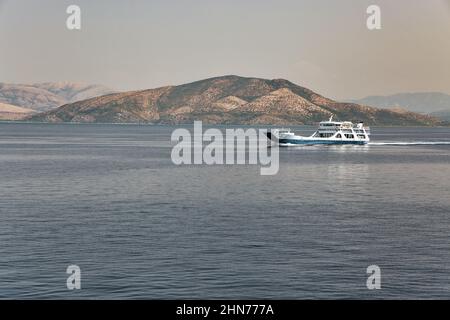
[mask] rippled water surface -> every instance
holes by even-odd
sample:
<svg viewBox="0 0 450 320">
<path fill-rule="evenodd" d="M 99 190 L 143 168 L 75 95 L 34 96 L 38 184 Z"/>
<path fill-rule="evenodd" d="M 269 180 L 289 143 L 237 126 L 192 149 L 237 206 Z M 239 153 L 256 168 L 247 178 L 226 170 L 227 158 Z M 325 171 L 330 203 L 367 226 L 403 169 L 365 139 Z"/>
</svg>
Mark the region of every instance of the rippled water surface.
<svg viewBox="0 0 450 320">
<path fill-rule="evenodd" d="M 366 146 L 328 146 L 284 148 L 280 150 L 280 172 L 274 176 L 260 176 L 258 166 L 176 166 L 172 165 L 170 135 L 174 127 L 121 125 L 51 125 L 2 123 L 0 127 L 0 298 L 293 298 L 450 298 L 450 128 L 372 128 L 373 144 Z M 70 291 L 66 289 L 66 267 L 72 264 L 80 266 L 82 273 L 82 290 Z M 370 291 L 366 288 L 366 267 L 373 264 L 379 265 L 382 272 L 382 290 Z M 299 126 L 298 132 L 308 134 L 313 128 Z"/>
</svg>

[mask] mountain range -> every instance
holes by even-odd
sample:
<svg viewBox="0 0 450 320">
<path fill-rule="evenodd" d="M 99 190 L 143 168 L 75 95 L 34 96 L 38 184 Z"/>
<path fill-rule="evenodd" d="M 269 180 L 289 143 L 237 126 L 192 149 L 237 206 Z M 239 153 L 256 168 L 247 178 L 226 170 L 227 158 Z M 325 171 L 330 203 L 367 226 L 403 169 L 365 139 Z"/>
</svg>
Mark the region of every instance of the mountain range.
<svg viewBox="0 0 450 320">
<path fill-rule="evenodd" d="M 283 79 L 272 79 L 250 78 L 232 75 L 211 78 L 177 86 L 167 86 L 154 89 L 114 93 L 66 104 L 56 109 L 31 116 L 27 120 L 50 122 L 79 122 L 124 123 L 181 124 L 191 123 L 197 119 L 212 124 L 312 124 L 328 118 L 332 115 L 341 120 L 364 121 L 370 124 L 383 125 L 441 125 L 442 121 L 427 115 L 423 115 L 404 110 L 396 110 L 380 109 L 355 103 L 338 102 L 320 95 L 310 90 Z"/>
<path fill-rule="evenodd" d="M 350 102 L 361 104 L 364 104 L 380 108 L 402 108 L 409 111 L 425 114 L 428 114 L 445 120 L 450 121 L 450 95 L 448 94 L 437 92 L 418 92 L 416 93 L 402 93 L 386 96 L 370 96 L 357 100 L 350 100 Z"/>
<path fill-rule="evenodd" d="M 39 112 L 51 110 L 65 104 L 111 93 L 116 91 L 100 85 L 88 85 L 69 82 L 55 82 L 57 83 L 23 84 L 14 84 L 0 83 L 0 103 L 30 109 Z"/>
</svg>

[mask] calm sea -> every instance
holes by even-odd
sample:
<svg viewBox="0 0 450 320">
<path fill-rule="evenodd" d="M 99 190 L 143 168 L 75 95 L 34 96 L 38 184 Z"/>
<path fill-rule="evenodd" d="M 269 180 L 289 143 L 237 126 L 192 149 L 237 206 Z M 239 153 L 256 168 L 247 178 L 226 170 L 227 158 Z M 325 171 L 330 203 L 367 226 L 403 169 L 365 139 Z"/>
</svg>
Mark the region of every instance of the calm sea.
<svg viewBox="0 0 450 320">
<path fill-rule="evenodd" d="M 286 148 L 280 150 L 280 172 L 274 176 L 261 176 L 256 165 L 200 166 L 176 166 L 172 164 L 170 136 L 174 127 L 125 125 L 61 125 L 1 123 L 0 128 L 0 298 L 144 298 L 148 299 L 185 298 L 362 298 L 450 298 L 450 128 L 372 128 L 373 144 L 366 146 L 325 146 Z M 73 264 L 81 268 L 81 290 L 68 291 L 66 287 L 66 267 Z M 381 267 L 381 290 L 368 290 L 366 269 L 370 264 Z M 314 128 L 297 126 L 298 133 L 310 133 Z"/>
</svg>

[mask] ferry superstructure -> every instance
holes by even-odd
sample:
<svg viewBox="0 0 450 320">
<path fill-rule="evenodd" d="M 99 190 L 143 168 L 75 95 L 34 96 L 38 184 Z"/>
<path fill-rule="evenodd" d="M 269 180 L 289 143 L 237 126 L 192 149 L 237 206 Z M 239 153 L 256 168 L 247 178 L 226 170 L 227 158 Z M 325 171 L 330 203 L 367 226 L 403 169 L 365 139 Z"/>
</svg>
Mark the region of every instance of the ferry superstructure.
<svg viewBox="0 0 450 320">
<path fill-rule="evenodd" d="M 365 127 L 362 122 L 355 125 L 351 122 L 347 121 L 342 122 L 334 121 L 331 116 L 328 121 L 324 121 L 320 122 L 319 127 L 315 133 L 308 137 L 296 135 L 289 129 L 275 129 L 267 133 L 268 138 L 281 146 L 310 145 L 326 144 L 329 145 L 338 145 L 347 144 L 362 145 L 367 144 L 370 140 L 370 127 Z"/>
</svg>

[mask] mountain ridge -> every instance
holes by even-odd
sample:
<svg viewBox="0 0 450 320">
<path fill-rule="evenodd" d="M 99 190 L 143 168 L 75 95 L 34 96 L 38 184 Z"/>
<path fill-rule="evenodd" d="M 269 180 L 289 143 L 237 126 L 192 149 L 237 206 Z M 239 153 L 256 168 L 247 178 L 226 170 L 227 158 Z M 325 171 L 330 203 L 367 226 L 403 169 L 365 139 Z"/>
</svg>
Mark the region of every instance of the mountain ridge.
<svg viewBox="0 0 450 320">
<path fill-rule="evenodd" d="M 0 102 L 20 107 L 32 109 L 40 112 L 54 109 L 65 104 L 110 93 L 118 92 L 114 90 L 101 85 L 92 85 L 70 82 L 44 82 L 46 83 L 24 84 L 18 84 L 0 83 Z"/>
<path fill-rule="evenodd" d="M 24 118 L 30 114 L 35 113 L 35 110 L 30 109 L 7 104 L 0 102 L 0 120 L 19 120 Z"/>
<path fill-rule="evenodd" d="M 61 122 L 91 122 L 177 124 L 192 123 L 195 119 L 214 124 L 312 124 L 327 118 L 331 115 L 340 120 L 361 120 L 370 124 L 391 125 L 440 125 L 439 121 L 435 118 L 406 111 L 402 112 L 375 108 L 353 103 L 341 103 L 325 97 L 307 88 L 302 87 L 284 79 L 265 79 L 227 75 L 197 81 L 176 86 L 168 86 L 152 89 L 115 93 L 63 105 L 59 108 L 29 117 L 30 121 Z"/>
<path fill-rule="evenodd" d="M 398 93 L 390 95 L 372 95 L 360 99 L 348 100 L 351 102 L 368 105 L 380 108 L 391 108 L 400 107 L 413 112 L 428 114 L 445 110 L 450 110 L 450 95 L 442 92 L 407 92 L 405 93 Z"/>
</svg>

